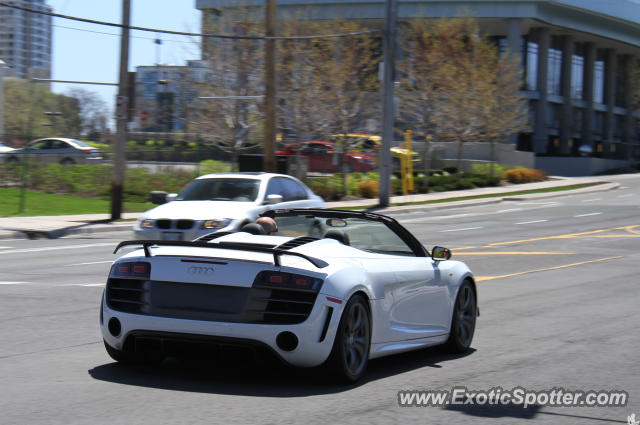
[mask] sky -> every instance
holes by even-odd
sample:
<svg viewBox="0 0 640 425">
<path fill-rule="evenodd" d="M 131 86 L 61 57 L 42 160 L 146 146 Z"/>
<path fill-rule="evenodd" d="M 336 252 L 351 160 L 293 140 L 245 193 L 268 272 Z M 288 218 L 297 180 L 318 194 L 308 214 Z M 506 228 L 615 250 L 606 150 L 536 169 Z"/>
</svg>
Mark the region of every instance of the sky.
<svg viewBox="0 0 640 425">
<path fill-rule="evenodd" d="M 82 81 L 117 83 L 120 58 L 120 28 L 84 23 L 61 18 L 53 18 L 52 79 Z M 135 71 L 135 66 L 146 65 L 153 65 L 157 62 L 176 65 L 184 65 L 187 60 L 200 59 L 199 41 L 198 37 L 177 36 L 137 31 L 130 31 L 129 71 Z M 200 33 L 200 24 L 201 12 L 195 8 L 195 0 L 131 0 L 131 25 L 148 28 Z M 47 4 L 53 8 L 53 12 L 71 16 L 116 23 L 122 23 L 122 0 L 47 0 Z M 105 86 L 53 83 L 52 90 L 57 93 L 66 94 L 70 88 L 80 88 L 96 93 L 106 102 L 110 110 L 114 109 L 117 86 Z M 163 43 L 158 46 L 154 41 L 159 37 Z"/>
</svg>

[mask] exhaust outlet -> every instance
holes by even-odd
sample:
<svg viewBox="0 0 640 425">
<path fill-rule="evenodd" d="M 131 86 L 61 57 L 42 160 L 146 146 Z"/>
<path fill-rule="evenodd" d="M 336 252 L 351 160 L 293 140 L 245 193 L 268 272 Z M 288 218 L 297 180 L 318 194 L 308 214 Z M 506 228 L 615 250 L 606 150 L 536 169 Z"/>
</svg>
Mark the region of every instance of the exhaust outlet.
<svg viewBox="0 0 640 425">
<path fill-rule="evenodd" d="M 296 349 L 298 345 L 299 341 L 297 336 L 291 332 L 285 331 L 277 335 L 276 339 L 276 343 L 279 348 L 284 351 L 292 351 Z"/>
</svg>

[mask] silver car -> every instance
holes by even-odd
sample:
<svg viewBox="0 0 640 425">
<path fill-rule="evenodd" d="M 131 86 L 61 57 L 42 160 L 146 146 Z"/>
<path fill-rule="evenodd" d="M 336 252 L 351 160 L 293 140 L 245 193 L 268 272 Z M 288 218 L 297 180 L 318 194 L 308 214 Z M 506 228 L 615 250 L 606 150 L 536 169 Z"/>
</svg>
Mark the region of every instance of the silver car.
<svg viewBox="0 0 640 425">
<path fill-rule="evenodd" d="M 4 161 L 4 159 L 7 155 L 15 150 L 14 148 L 7 146 L 2 142 L 0 142 L 0 161 Z"/>
<path fill-rule="evenodd" d="M 83 142 L 75 139 L 65 138 L 42 138 L 30 142 L 23 148 L 14 150 L 6 155 L 5 162 L 16 162 L 24 160 L 52 163 L 69 164 L 78 164 L 97 163 L 102 160 L 97 148 L 90 146 Z"/>
</svg>

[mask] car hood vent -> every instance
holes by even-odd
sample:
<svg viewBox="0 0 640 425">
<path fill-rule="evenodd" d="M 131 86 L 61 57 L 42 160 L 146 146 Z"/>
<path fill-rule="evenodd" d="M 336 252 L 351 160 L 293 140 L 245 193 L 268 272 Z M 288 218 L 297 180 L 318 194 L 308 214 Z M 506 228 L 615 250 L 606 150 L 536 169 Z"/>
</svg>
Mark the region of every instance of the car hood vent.
<svg viewBox="0 0 640 425">
<path fill-rule="evenodd" d="M 307 236 L 302 236 L 290 240 L 276 247 L 276 249 L 289 250 L 306 244 L 315 241 L 319 240 L 318 238 Z"/>
</svg>

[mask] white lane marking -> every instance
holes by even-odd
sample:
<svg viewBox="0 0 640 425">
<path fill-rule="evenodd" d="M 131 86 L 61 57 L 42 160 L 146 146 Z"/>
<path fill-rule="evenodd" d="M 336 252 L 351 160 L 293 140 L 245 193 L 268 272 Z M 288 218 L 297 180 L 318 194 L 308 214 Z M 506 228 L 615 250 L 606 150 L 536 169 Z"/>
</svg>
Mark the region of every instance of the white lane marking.
<svg viewBox="0 0 640 425">
<path fill-rule="evenodd" d="M 98 243 L 82 245 L 61 246 L 38 248 L 16 249 L 12 250 L 8 250 L 0 251 L 0 254 L 29 253 L 36 252 L 52 251 L 61 250 L 78 249 L 82 249 L 96 247 L 110 246 L 114 246 L 114 243 L 110 242 L 111 243 Z"/>
<path fill-rule="evenodd" d="M 400 220 L 402 223 L 423 222 L 426 220 L 450 219 L 456 218 L 467 217 L 474 215 L 481 215 L 479 214 L 472 214 L 467 213 L 463 214 L 460 214 L 443 216 L 423 217 L 410 219 Z"/>
<path fill-rule="evenodd" d="M 602 198 L 595 198 L 591 199 L 583 200 L 580 202 L 590 202 L 602 200 Z"/>
<path fill-rule="evenodd" d="M 106 285 L 103 283 L 86 283 L 84 284 L 71 284 L 61 285 L 64 286 L 73 286 L 90 287 L 101 287 Z"/>
<path fill-rule="evenodd" d="M 626 195 L 620 195 L 616 197 L 618 198 L 623 198 L 635 196 L 634 194 L 624 194 Z"/>
<path fill-rule="evenodd" d="M 484 227 L 471 227 L 467 228 L 455 229 L 443 230 L 438 231 L 440 232 L 453 232 L 470 230 L 481 229 Z"/>
<path fill-rule="evenodd" d="M 92 265 L 97 264 L 101 264 L 110 263 L 108 264 L 115 262 L 112 260 L 107 260 L 109 261 L 104 261 L 88 262 L 72 264 L 65 265 L 65 267 L 72 266 Z"/>
<path fill-rule="evenodd" d="M 516 223 L 516 225 L 534 224 L 535 223 L 547 222 L 549 220 L 544 219 L 542 220 L 538 220 L 522 222 Z"/>
<path fill-rule="evenodd" d="M 575 215 L 574 218 L 585 217 L 589 216 L 593 216 L 602 214 L 601 212 L 598 212 L 594 213 L 589 213 L 585 214 Z"/>
<path fill-rule="evenodd" d="M 510 209 L 500 210 L 495 213 L 502 213 L 511 212 L 520 211 L 523 209 L 519 208 L 513 208 L 515 209 Z"/>
<path fill-rule="evenodd" d="M 521 202 L 523 203 L 519 203 L 519 205 L 532 205 L 545 206 L 550 206 L 563 205 L 563 203 L 559 202 Z"/>
<path fill-rule="evenodd" d="M 0 281 L 0 285 L 12 285 L 25 284 L 29 282 L 10 281 Z"/>
<path fill-rule="evenodd" d="M 0 249 L 10 249 L 13 247 L 9 246 L 0 246 Z"/>
</svg>

